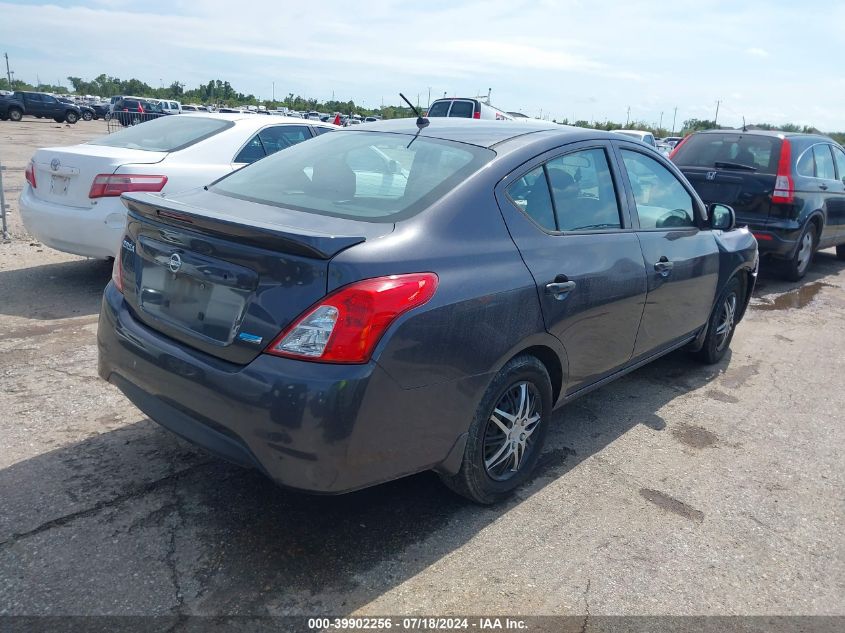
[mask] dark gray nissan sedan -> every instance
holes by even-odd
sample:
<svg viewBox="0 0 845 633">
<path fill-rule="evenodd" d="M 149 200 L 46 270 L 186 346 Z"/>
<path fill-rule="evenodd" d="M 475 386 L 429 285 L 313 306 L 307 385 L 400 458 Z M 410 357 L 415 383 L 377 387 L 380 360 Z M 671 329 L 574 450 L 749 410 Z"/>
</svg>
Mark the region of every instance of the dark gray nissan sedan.
<svg viewBox="0 0 845 633">
<path fill-rule="evenodd" d="M 202 189 L 176 195 L 138 193 L 123 196 L 129 211 L 125 237 L 104 297 L 99 327 L 99 372 L 153 420 L 230 461 L 257 468 L 282 485 L 313 492 L 341 493 L 433 468 L 452 489 L 480 503 L 494 503 L 527 479 L 537 462 L 553 409 L 683 345 L 710 364 L 725 354 L 755 284 L 758 258 L 756 240 L 746 229 L 735 229 L 733 210 L 721 204 L 705 206 L 677 168 L 648 146 L 610 133 L 542 124 L 436 119 L 419 131 L 413 119 L 380 122 L 324 135 L 261 160 Z"/>
</svg>

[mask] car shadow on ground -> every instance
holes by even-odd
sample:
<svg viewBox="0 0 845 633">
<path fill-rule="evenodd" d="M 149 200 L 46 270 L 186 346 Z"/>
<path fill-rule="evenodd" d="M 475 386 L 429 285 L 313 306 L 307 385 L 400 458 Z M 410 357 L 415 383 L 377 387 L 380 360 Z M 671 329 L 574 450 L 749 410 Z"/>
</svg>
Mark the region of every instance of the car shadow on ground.
<svg viewBox="0 0 845 633">
<path fill-rule="evenodd" d="M 42 320 L 50 320 L 79 317 L 98 314 L 103 290 L 110 279 L 112 263 L 105 260 L 85 259 L 0 271 L 0 315 L 16 316 Z"/>
<path fill-rule="evenodd" d="M 824 284 L 824 278 L 836 275 L 845 269 L 845 261 L 838 259 L 834 249 L 827 249 L 816 253 L 805 277 L 801 280 L 796 282 L 786 281 L 781 277 L 779 268 L 776 262 L 764 259 L 761 261 L 757 284 L 753 296 L 757 298 L 767 295 L 781 294 L 798 290 L 816 284 Z"/>
<path fill-rule="evenodd" d="M 657 433 L 667 428 L 658 411 L 677 396 L 702 388 L 730 368 L 730 355 L 718 365 L 704 367 L 683 352 L 671 354 L 556 411 L 536 477 L 507 502 L 491 507 L 479 507 L 451 493 L 429 472 L 343 496 L 317 497 L 280 489 L 258 473 L 226 464 L 185 443 L 146 419 L 11 465 L 0 472 L 0 567 L 15 572 L 0 586 L 0 602 L 20 614 L 104 613 L 301 614 L 340 614 L 352 612 L 410 578 L 469 541 L 474 535 L 640 424 Z"/>
</svg>

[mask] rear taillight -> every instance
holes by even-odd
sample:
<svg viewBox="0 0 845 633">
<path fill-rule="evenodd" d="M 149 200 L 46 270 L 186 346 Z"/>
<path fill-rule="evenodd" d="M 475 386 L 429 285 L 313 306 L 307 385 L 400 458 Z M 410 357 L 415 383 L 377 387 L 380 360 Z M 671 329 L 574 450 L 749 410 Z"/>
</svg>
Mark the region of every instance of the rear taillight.
<svg viewBox="0 0 845 633">
<path fill-rule="evenodd" d="M 759 241 L 773 241 L 773 236 L 769 234 L 765 233 L 752 232 L 753 236 Z"/>
<path fill-rule="evenodd" d="M 771 197 L 772 202 L 778 204 L 788 204 L 794 202 L 794 186 L 791 174 L 791 145 L 789 139 L 783 139 L 781 149 L 774 190 Z"/>
<path fill-rule="evenodd" d="M 475 119 L 479 119 L 481 118 L 481 114 L 480 110 L 476 110 L 475 112 L 474 110 L 473 118 Z"/>
<path fill-rule="evenodd" d="M 114 260 L 112 274 L 112 281 L 115 287 L 120 293 L 124 293 L 123 280 L 122 257 L 122 246 Z"/>
<path fill-rule="evenodd" d="M 167 177 L 162 175 L 114 174 L 100 174 L 95 177 L 89 192 L 89 198 L 115 197 L 127 192 L 160 192 L 167 182 Z"/>
<path fill-rule="evenodd" d="M 368 361 L 381 336 L 394 320 L 402 314 L 429 301 L 436 290 L 439 278 L 433 273 L 415 273 L 369 279 L 354 283 L 339 289 L 308 310 L 271 343 L 265 351 L 271 354 L 305 360 L 333 363 L 364 363 Z"/>
<path fill-rule="evenodd" d="M 687 135 L 687 136 L 677 143 L 667 157 L 671 160 L 676 153 L 677 153 L 680 148 L 687 140 L 692 135 Z"/>
<path fill-rule="evenodd" d="M 34 162 L 30 161 L 25 170 L 25 177 L 26 181 L 30 184 L 32 188 L 36 188 L 36 181 L 34 169 Z"/>
</svg>

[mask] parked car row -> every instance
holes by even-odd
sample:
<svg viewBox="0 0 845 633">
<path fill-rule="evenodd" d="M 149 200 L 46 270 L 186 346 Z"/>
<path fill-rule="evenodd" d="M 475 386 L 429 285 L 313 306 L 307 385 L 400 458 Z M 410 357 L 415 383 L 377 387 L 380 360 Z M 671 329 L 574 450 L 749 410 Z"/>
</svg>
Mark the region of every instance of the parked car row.
<svg viewBox="0 0 845 633">
<path fill-rule="evenodd" d="M 0 97 L 0 120 L 20 121 L 25 114 L 39 118 L 51 118 L 58 122 L 66 122 L 70 124 L 74 124 L 81 119 L 90 120 L 93 116 L 93 111 L 89 108 L 85 107 L 84 113 L 82 108 L 74 103 L 59 99 L 52 95 L 38 92 L 16 91 L 9 95 Z"/>
</svg>

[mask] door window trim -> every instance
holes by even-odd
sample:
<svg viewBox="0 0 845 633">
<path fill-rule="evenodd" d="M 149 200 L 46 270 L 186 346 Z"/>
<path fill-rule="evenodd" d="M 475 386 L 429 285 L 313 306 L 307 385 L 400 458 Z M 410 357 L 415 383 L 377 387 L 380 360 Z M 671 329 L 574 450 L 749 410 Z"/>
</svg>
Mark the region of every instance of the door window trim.
<svg viewBox="0 0 845 633">
<path fill-rule="evenodd" d="M 607 139 L 594 139 L 596 140 L 577 141 L 556 147 L 519 165 L 500 180 L 495 189 L 497 199 L 503 199 L 513 207 L 539 230 L 551 236 L 567 236 L 631 232 L 639 230 L 633 226 L 630 210 L 623 195 L 624 190 L 621 186 L 621 176 L 613 149 Z M 556 227 L 558 222 L 556 205 L 548 176 L 546 164 L 557 158 L 589 149 L 600 149 L 604 151 L 613 184 L 619 212 L 621 228 L 595 229 L 579 231 L 568 231 L 550 230 L 538 224 L 513 201 L 508 192 L 509 185 L 541 166 L 552 203 Z"/>
<path fill-rule="evenodd" d="M 635 232 L 688 232 L 708 230 L 706 208 L 696 192 L 688 183 L 682 173 L 674 163 L 663 158 L 656 150 L 644 148 L 633 142 L 615 139 L 611 141 L 624 184 L 632 221 L 636 225 Z M 656 161 L 673 174 L 691 198 L 693 206 L 695 226 L 690 227 L 652 228 L 641 228 L 634 194 L 622 154 L 623 149 L 641 154 Z"/>
</svg>

